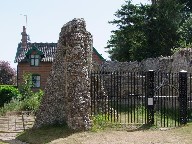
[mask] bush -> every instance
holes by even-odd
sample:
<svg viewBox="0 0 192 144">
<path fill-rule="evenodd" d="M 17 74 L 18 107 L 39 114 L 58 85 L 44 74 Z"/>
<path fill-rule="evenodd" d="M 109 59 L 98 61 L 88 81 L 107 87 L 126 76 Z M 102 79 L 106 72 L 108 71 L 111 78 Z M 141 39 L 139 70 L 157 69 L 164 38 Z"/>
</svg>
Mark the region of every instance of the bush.
<svg viewBox="0 0 192 144">
<path fill-rule="evenodd" d="M 23 100 L 22 99 L 22 103 L 20 109 L 21 110 L 27 111 L 25 110 L 30 111 L 36 112 L 38 109 L 40 105 L 41 99 L 43 95 L 43 91 L 41 89 L 39 92 L 33 93 L 34 94 L 30 97 L 26 98 Z"/>
<path fill-rule="evenodd" d="M 23 76 L 23 83 L 19 85 L 18 89 L 19 89 L 20 94 L 21 94 L 19 98 L 20 100 L 24 100 L 26 98 L 32 97 L 34 93 L 33 92 L 31 88 L 32 88 L 32 75 L 29 73 L 25 73 Z"/>
<path fill-rule="evenodd" d="M 19 92 L 17 88 L 13 86 L 9 85 L 1 85 L 0 88 L 0 107 L 4 106 L 4 104 L 10 102 L 13 98 L 17 98 L 19 96 Z"/>
<path fill-rule="evenodd" d="M 43 95 L 43 91 L 41 89 L 40 91 L 33 94 L 33 96 L 26 98 L 22 100 L 18 99 L 20 98 L 14 99 L 13 99 L 8 103 L 4 104 L 4 106 L 0 108 L 0 115 L 4 115 L 8 112 L 15 111 L 31 111 L 35 113 L 38 109 L 40 105 L 41 99 Z"/>
<path fill-rule="evenodd" d="M 32 84 L 31 74 L 24 74 L 23 78 L 24 80 L 24 81 L 20 86 L 19 84 L 19 89 L 12 87 L 11 91 L 15 92 L 15 95 L 7 94 L 9 95 L 5 98 L 10 98 L 6 101 L 6 105 L 4 102 L 1 108 L 0 106 L 0 115 L 3 115 L 7 113 L 7 112 L 16 111 L 31 111 L 35 113 L 39 107 L 41 100 L 41 99 L 43 95 L 43 91 L 41 90 L 38 91 L 40 92 L 33 92 L 31 88 Z M 2 95 L 5 96 L 5 94 Z M 4 90 L 3 92 L 5 93 Z M 9 96 L 11 97 L 8 97 Z"/>
<path fill-rule="evenodd" d="M 105 115 L 99 114 L 92 117 L 93 124 L 91 129 L 92 131 L 96 131 L 103 130 L 108 127 L 109 122 L 110 122 L 107 116 Z"/>
<path fill-rule="evenodd" d="M 20 101 L 16 99 L 12 99 L 9 103 L 5 103 L 3 107 L 0 108 L 0 115 L 4 115 L 8 112 L 15 111 L 20 111 L 21 103 Z"/>
</svg>

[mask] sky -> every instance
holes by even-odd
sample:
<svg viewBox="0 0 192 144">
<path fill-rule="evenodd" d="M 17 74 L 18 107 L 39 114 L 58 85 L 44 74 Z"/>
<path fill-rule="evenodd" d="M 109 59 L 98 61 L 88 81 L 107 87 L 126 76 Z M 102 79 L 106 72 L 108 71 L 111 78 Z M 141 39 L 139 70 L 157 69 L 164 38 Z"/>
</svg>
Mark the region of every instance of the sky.
<svg viewBox="0 0 192 144">
<path fill-rule="evenodd" d="M 117 10 L 120 9 L 122 4 L 125 4 L 125 0 L 0 0 L 1 3 L 0 8 L 0 21 L 1 19 L 0 28 L 0 60 L 8 61 L 13 68 L 17 68 L 17 63 L 14 63 L 14 59 L 16 54 L 18 43 L 21 42 L 21 37 L 22 27 L 25 26 L 27 27 L 26 32 L 30 36 L 31 42 L 46 42 L 50 43 L 52 42 L 56 43 L 59 38 L 59 34 L 63 25 L 68 22 L 75 18 L 83 18 L 86 22 L 86 28 L 93 36 L 93 45 L 97 50 L 105 59 L 109 60 L 108 55 L 105 48 L 103 48 L 107 46 L 107 42 L 110 38 L 111 34 L 111 31 L 117 28 L 113 25 L 109 24 L 108 21 L 111 21 L 116 18 L 114 15 Z M 149 0 L 132 0 L 133 4 L 145 3 L 149 3 Z"/>
</svg>

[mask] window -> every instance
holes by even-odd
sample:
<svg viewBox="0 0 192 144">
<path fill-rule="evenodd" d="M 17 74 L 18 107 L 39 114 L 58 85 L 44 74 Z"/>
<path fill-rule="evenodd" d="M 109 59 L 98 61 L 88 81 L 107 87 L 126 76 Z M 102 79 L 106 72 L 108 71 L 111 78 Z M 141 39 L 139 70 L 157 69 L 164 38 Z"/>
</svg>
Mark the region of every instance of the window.
<svg viewBox="0 0 192 144">
<path fill-rule="evenodd" d="M 32 79 L 33 87 L 38 88 L 40 87 L 40 75 L 32 75 Z"/>
<path fill-rule="evenodd" d="M 31 66 L 39 66 L 40 56 L 41 55 L 31 55 L 31 61 L 30 59 L 31 63 Z"/>
</svg>

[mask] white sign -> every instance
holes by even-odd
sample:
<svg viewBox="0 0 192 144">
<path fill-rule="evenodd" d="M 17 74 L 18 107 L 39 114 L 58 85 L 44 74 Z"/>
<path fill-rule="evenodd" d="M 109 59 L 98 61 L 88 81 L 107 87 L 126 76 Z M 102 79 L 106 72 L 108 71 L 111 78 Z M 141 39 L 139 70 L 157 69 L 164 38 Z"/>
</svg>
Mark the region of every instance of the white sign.
<svg viewBox="0 0 192 144">
<path fill-rule="evenodd" d="M 148 105 L 153 105 L 153 98 L 148 98 Z"/>
</svg>

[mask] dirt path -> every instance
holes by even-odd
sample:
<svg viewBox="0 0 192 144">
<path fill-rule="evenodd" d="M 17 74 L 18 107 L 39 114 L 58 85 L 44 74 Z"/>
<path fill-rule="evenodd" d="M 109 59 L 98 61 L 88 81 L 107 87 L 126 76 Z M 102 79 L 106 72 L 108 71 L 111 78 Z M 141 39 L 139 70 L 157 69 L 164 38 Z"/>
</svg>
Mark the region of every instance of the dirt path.
<svg viewBox="0 0 192 144">
<path fill-rule="evenodd" d="M 191 144 L 192 142 L 192 138 L 191 133 L 187 134 L 181 134 L 174 130 L 168 130 L 164 129 L 166 130 L 157 130 L 137 131 L 131 132 L 110 130 L 99 132 L 86 132 L 76 133 L 69 136 L 65 138 L 60 138 L 52 141 L 50 144 Z M 15 135 L 16 133 L 3 134 L 1 133 L 0 135 L 4 142 L 7 142 L 11 144 L 26 144 L 26 143 L 16 140 L 15 139 Z"/>
<path fill-rule="evenodd" d="M 155 131 L 137 131 L 133 132 L 121 131 L 108 131 L 96 133 L 92 133 L 86 132 L 72 135 L 66 138 L 61 138 L 53 141 L 49 143 L 51 144 L 97 144 L 190 144 L 192 143 L 192 139 L 188 138 L 192 136 L 189 136 L 189 135 L 185 137 L 178 135 L 178 134 L 168 130 L 169 131 L 162 131 L 159 130 Z"/>
<path fill-rule="evenodd" d="M 156 130 L 148 130 L 142 131 L 144 130 L 130 132 L 125 130 L 121 131 L 113 130 L 107 130 L 99 132 L 86 132 L 76 133 L 66 137 L 53 140 L 48 143 L 53 144 L 192 144 L 192 127 L 190 124 L 190 127 L 186 127 L 182 128 L 183 127 L 173 129 L 169 129 L 165 128 Z M 12 144 L 27 144 L 25 143 L 15 139 L 16 135 L 21 132 L 24 131 L 17 127 L 15 128 L 14 124 L 12 127 L 10 127 L 9 131 L 5 131 L 0 130 L 0 141 L 1 141 Z M 38 144 L 40 143 L 36 142 L 34 143 Z"/>
</svg>

